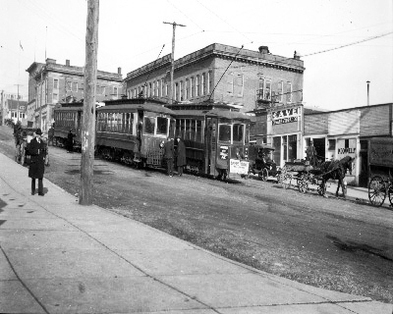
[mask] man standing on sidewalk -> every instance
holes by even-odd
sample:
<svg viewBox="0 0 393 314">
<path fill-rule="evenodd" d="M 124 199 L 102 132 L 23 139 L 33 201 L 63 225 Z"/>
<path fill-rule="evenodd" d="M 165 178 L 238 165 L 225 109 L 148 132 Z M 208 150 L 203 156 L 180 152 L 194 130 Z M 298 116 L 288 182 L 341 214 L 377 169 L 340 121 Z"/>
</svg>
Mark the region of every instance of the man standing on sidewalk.
<svg viewBox="0 0 393 314">
<path fill-rule="evenodd" d="M 35 193 L 35 184 L 37 178 L 38 180 L 38 195 L 44 196 L 43 189 L 43 178 L 45 166 L 46 150 L 46 146 L 41 137 L 42 133 L 41 129 L 37 129 L 34 134 L 34 137 L 29 144 L 28 151 L 31 156 L 31 160 L 30 162 L 28 175 L 31 179 L 31 194 L 34 195 Z"/>
</svg>

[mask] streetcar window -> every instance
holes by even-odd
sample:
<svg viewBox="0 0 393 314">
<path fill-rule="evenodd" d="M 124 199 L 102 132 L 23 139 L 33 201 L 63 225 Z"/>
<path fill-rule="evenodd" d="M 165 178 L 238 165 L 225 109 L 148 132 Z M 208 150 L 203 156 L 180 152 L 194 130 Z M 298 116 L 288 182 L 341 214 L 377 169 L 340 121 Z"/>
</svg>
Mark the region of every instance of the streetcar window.
<svg viewBox="0 0 393 314">
<path fill-rule="evenodd" d="M 186 120 L 186 138 L 187 140 L 191 140 L 192 139 L 191 136 L 191 120 L 187 119 Z"/>
<path fill-rule="evenodd" d="M 197 120 L 196 123 L 196 141 L 198 142 L 202 142 L 202 121 Z"/>
<path fill-rule="evenodd" d="M 219 141 L 226 142 L 231 142 L 231 126 L 229 125 L 222 124 L 220 125 L 219 126 Z"/>
<path fill-rule="evenodd" d="M 167 134 L 168 124 L 168 119 L 166 118 L 161 117 L 157 117 L 157 135 L 160 134 L 166 135 Z"/>
<path fill-rule="evenodd" d="M 180 133 L 181 137 L 185 139 L 186 132 L 185 131 L 185 119 L 181 119 L 180 129 Z"/>
<path fill-rule="evenodd" d="M 144 133 L 149 134 L 154 134 L 155 122 L 155 121 L 154 117 L 145 117 L 144 120 Z"/>
<path fill-rule="evenodd" d="M 195 136 L 196 138 L 195 134 L 196 132 L 195 125 L 195 120 L 191 120 L 191 137 L 190 139 L 194 141 L 195 141 Z"/>
<path fill-rule="evenodd" d="M 244 125 L 242 124 L 234 124 L 233 127 L 233 141 L 236 142 L 241 142 L 243 141 L 244 129 Z"/>
</svg>

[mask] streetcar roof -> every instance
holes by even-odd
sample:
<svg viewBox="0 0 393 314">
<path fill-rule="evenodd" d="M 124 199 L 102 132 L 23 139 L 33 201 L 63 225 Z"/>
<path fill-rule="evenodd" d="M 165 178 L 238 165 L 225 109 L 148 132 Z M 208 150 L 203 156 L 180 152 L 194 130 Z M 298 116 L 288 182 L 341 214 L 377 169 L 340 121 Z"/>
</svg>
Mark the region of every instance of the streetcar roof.
<svg viewBox="0 0 393 314">
<path fill-rule="evenodd" d="M 174 111 L 163 106 L 159 104 L 151 103 L 137 104 L 133 104 L 125 103 L 127 104 L 122 104 L 106 106 L 101 107 L 97 109 L 98 112 L 103 111 L 116 111 L 129 110 L 133 111 L 137 110 L 141 110 L 158 113 L 173 115 L 175 115 Z"/>
<path fill-rule="evenodd" d="M 71 107 L 73 106 L 70 106 L 66 107 L 55 107 L 54 110 L 55 111 L 83 111 L 83 107 L 81 106 L 77 106 Z"/>
<path fill-rule="evenodd" d="M 253 117 L 240 112 L 229 111 L 229 110 L 212 109 L 210 110 L 175 110 L 174 114 L 178 117 L 183 116 L 206 117 L 204 116 L 223 118 L 231 120 L 245 120 L 249 121 L 253 120 Z"/>
</svg>

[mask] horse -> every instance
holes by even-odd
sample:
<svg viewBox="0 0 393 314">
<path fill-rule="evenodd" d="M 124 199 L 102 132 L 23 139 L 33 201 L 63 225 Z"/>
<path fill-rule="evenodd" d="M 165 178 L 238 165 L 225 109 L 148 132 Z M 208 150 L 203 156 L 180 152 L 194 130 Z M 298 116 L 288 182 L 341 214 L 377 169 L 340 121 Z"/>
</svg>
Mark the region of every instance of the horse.
<svg viewBox="0 0 393 314">
<path fill-rule="evenodd" d="M 354 158 L 347 156 L 340 160 L 326 161 L 321 166 L 322 174 L 322 178 L 321 189 L 323 192 L 323 196 L 326 197 L 325 193 L 326 191 L 326 184 L 329 179 L 338 180 L 338 184 L 336 192 L 336 197 L 340 196 L 339 195 L 339 190 L 341 186 L 343 194 L 344 199 L 346 196 L 345 186 L 344 185 L 343 180 L 345 177 L 347 169 L 352 176 L 352 165 Z"/>
</svg>

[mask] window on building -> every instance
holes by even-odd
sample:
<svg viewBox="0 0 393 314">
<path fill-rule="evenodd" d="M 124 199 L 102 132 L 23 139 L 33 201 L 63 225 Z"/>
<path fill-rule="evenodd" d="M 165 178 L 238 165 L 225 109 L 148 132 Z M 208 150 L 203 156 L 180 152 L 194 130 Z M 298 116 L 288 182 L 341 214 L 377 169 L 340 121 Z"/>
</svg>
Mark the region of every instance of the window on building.
<svg viewBox="0 0 393 314">
<path fill-rule="evenodd" d="M 283 81 L 279 81 L 278 83 L 277 90 L 277 99 L 276 97 L 277 102 L 282 103 L 283 99 L 284 86 L 284 82 Z"/>
<path fill-rule="evenodd" d="M 53 93 L 53 97 L 52 102 L 54 103 L 59 101 L 59 98 L 58 93 Z"/>
<path fill-rule="evenodd" d="M 207 91 L 206 90 L 206 73 L 202 73 L 201 78 L 201 95 L 205 95 Z"/>
<path fill-rule="evenodd" d="M 185 99 L 189 99 L 189 80 L 188 77 L 185 81 Z"/>
<path fill-rule="evenodd" d="M 244 75 L 242 74 L 236 74 L 234 78 L 234 91 L 235 95 L 239 97 L 243 97 L 244 87 Z"/>
<path fill-rule="evenodd" d="M 210 70 L 207 74 L 207 94 L 211 94 L 210 93 L 212 89 L 212 74 Z"/>
<path fill-rule="evenodd" d="M 68 91 L 72 91 L 72 82 L 70 81 L 66 81 L 66 90 Z"/>
<path fill-rule="evenodd" d="M 195 97 L 199 97 L 200 95 L 200 77 L 198 74 L 195 78 Z"/>
<path fill-rule="evenodd" d="M 174 94 L 173 98 L 177 101 L 179 98 L 179 85 L 177 81 L 174 86 Z"/>
<path fill-rule="evenodd" d="M 113 89 L 113 93 L 115 97 L 118 97 L 118 87 L 115 87 L 114 85 Z"/>
<path fill-rule="evenodd" d="M 265 83 L 264 96 L 264 100 L 269 100 L 270 102 L 271 98 L 271 80 L 267 79 L 266 78 Z"/>
<path fill-rule="evenodd" d="M 257 96 L 258 100 L 262 100 L 263 98 L 264 93 L 265 79 L 261 77 L 260 79 L 259 77 L 258 87 Z"/>
<path fill-rule="evenodd" d="M 234 82 L 233 73 L 229 73 L 227 76 L 227 92 L 231 94 L 233 94 L 234 90 Z"/>
<path fill-rule="evenodd" d="M 58 90 L 59 88 L 59 79 L 55 78 L 53 80 L 53 89 Z"/>
<path fill-rule="evenodd" d="M 180 87 L 179 85 L 180 93 L 179 91 L 180 95 L 180 101 L 183 101 L 184 99 L 184 85 L 183 81 L 180 81 Z"/>
<path fill-rule="evenodd" d="M 287 81 L 286 96 L 286 101 L 287 103 L 291 103 L 292 101 L 292 83 L 289 81 Z"/>
<path fill-rule="evenodd" d="M 78 83 L 76 82 L 72 82 L 72 91 L 74 92 L 78 92 Z"/>
<path fill-rule="evenodd" d="M 193 98 L 194 96 L 194 79 L 192 76 L 190 79 L 190 98 Z"/>
</svg>

